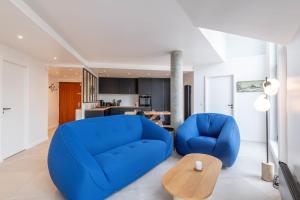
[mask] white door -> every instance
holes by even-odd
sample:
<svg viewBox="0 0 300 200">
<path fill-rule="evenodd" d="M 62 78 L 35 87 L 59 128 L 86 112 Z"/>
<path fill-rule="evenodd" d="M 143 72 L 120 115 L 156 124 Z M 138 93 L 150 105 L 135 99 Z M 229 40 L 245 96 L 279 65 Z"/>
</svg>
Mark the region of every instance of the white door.
<svg viewBox="0 0 300 200">
<path fill-rule="evenodd" d="M 229 115 L 233 115 L 234 113 L 234 100 L 233 96 L 234 92 L 234 82 L 232 74 L 227 76 L 220 76 L 206 77 L 205 80 L 205 112 L 215 113 L 219 113 Z"/>
<path fill-rule="evenodd" d="M 25 136 L 25 75 L 26 69 L 24 67 L 4 61 L 2 71 L 2 81 L 1 85 L 2 89 L 2 103 L 1 107 L 2 123 L 2 145 L 1 143 L 2 151 L 2 158 L 4 159 L 9 157 L 23 150 L 24 150 Z"/>
</svg>

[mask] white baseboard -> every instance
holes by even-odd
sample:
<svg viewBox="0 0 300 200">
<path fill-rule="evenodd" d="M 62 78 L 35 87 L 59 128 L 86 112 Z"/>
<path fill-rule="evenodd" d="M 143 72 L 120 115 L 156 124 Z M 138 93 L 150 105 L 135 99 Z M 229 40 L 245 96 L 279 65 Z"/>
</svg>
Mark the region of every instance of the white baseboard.
<svg viewBox="0 0 300 200">
<path fill-rule="evenodd" d="M 48 139 L 48 137 L 44 137 L 46 138 L 42 138 L 34 141 L 29 144 L 28 145 L 26 148 L 27 149 L 33 148 L 35 146 L 42 143 L 43 142 L 47 141 Z"/>
<path fill-rule="evenodd" d="M 59 125 L 60 124 L 56 124 L 48 126 L 48 130 L 57 128 Z"/>
</svg>

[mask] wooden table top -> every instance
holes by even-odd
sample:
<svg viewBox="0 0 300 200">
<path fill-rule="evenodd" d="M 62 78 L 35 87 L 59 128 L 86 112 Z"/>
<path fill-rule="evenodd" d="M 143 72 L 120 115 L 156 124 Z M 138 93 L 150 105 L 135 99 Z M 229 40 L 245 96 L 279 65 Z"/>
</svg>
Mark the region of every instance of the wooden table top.
<svg viewBox="0 0 300 200">
<path fill-rule="evenodd" d="M 167 111 L 146 111 L 145 110 L 144 115 L 171 115 L 171 112 Z"/>
<path fill-rule="evenodd" d="M 212 193 L 218 177 L 220 173 L 222 165 L 221 161 L 215 157 L 203 154 L 188 154 L 182 158 L 179 162 L 164 175 L 162 180 L 162 184 L 166 191 L 167 191 L 175 197 L 186 200 L 199 200 L 208 198 Z M 199 160 L 203 162 L 203 171 L 199 172 L 194 170 L 195 162 L 195 161 Z"/>
</svg>

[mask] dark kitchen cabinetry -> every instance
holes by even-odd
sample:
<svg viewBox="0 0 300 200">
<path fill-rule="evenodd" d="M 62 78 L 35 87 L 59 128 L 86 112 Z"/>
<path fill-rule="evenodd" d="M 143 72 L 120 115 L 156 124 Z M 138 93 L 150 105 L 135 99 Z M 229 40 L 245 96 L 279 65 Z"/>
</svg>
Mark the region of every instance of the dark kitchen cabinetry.
<svg viewBox="0 0 300 200">
<path fill-rule="evenodd" d="M 100 77 L 99 80 L 99 93 L 106 94 L 137 94 L 137 79 L 125 78 L 104 78 Z"/>
<path fill-rule="evenodd" d="M 119 92 L 119 79 L 117 78 L 99 78 L 99 88 L 98 86 L 99 90 L 99 93 L 110 94 L 118 94 Z"/>
<path fill-rule="evenodd" d="M 119 81 L 119 94 L 137 94 L 137 79 L 129 78 L 120 78 Z"/>
<path fill-rule="evenodd" d="M 138 91 L 140 95 L 150 95 L 152 99 L 152 109 L 159 111 L 170 111 L 170 79 L 166 78 L 141 78 L 139 79 L 138 80 Z"/>
<path fill-rule="evenodd" d="M 159 111 L 164 111 L 164 100 L 163 102 L 164 96 L 164 80 L 162 79 L 152 79 L 152 109 Z"/>
<path fill-rule="evenodd" d="M 152 95 L 152 79 L 150 78 L 139 78 L 138 81 L 138 91 L 139 95 Z"/>
<path fill-rule="evenodd" d="M 136 79 L 132 78 L 105 78 L 99 77 L 99 93 L 106 94 L 129 94 L 150 95 L 151 97 L 152 105 L 152 109 L 159 111 L 170 111 L 170 78 L 140 78 Z M 113 111 L 111 110 L 112 114 L 121 114 L 124 112 L 119 110 Z"/>
<path fill-rule="evenodd" d="M 164 80 L 164 84 L 163 88 L 164 92 L 163 98 L 164 104 L 164 111 L 170 111 L 170 99 L 171 101 L 170 94 L 170 80 L 169 78 L 165 78 Z"/>
</svg>

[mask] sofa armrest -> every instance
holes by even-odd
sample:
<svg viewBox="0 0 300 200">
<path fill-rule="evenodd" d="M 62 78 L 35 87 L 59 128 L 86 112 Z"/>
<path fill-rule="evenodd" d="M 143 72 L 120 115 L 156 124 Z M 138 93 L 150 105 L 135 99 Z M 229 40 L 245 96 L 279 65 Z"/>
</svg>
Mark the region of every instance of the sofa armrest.
<svg viewBox="0 0 300 200">
<path fill-rule="evenodd" d="M 79 141 L 78 137 L 74 133 L 70 127 L 66 124 L 59 127 L 55 134 L 53 138 L 49 149 L 48 160 L 48 164 L 49 170 L 51 177 L 56 184 L 68 185 L 75 190 L 81 191 L 81 187 L 84 187 L 84 182 L 94 183 L 99 190 L 111 190 L 111 185 L 108 180 L 105 174 L 94 158 L 92 156 Z"/>
<path fill-rule="evenodd" d="M 142 136 L 143 139 L 148 139 L 161 140 L 167 143 L 170 142 L 171 142 L 172 138 L 169 132 L 163 128 L 159 126 L 150 120 L 142 116 L 141 119 L 143 127 L 143 131 Z"/>
<path fill-rule="evenodd" d="M 143 130 L 142 135 L 142 139 L 146 139 L 159 140 L 163 141 L 167 144 L 168 150 L 167 155 L 170 155 L 171 153 L 172 148 L 173 144 L 173 139 L 171 135 L 168 131 L 154 123 L 150 120 L 143 116 L 140 117 L 142 124 Z"/>
</svg>

